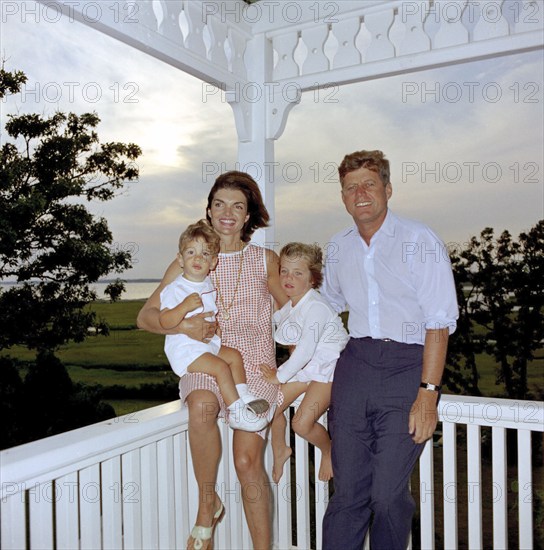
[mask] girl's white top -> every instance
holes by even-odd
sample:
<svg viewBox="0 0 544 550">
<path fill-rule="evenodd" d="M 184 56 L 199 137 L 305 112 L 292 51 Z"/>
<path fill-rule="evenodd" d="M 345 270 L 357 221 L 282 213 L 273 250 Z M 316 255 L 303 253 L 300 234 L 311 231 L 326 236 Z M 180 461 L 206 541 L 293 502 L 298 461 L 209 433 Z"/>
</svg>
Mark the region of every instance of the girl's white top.
<svg viewBox="0 0 544 550">
<path fill-rule="evenodd" d="M 315 289 L 310 289 L 293 308 L 290 301 L 274 314 L 274 321 L 276 325 L 275 340 L 282 345 L 297 346 L 288 360 L 278 369 L 277 378 L 282 383 L 289 381 L 311 382 L 309 381 L 331 382 L 338 357 L 348 342 L 349 338 L 340 318 L 328 302 Z"/>
</svg>

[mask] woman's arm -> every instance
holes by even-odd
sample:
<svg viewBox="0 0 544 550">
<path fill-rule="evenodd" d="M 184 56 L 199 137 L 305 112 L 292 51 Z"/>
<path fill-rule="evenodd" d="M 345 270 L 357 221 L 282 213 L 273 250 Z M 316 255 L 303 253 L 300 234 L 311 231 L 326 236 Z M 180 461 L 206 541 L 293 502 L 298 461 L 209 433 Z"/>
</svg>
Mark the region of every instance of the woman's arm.
<svg viewBox="0 0 544 550">
<path fill-rule="evenodd" d="M 212 312 L 204 312 L 185 319 L 177 326 L 171 329 L 163 329 L 160 322 L 160 294 L 164 287 L 175 279 L 181 272 L 181 268 L 178 262 L 174 260 L 167 269 L 159 285 L 148 299 L 140 311 L 137 317 L 137 326 L 149 332 L 160 334 L 175 334 L 182 333 L 196 340 L 202 341 L 212 338 L 215 333 L 216 326 L 215 322 L 206 321 L 206 317 L 211 317 Z"/>
<path fill-rule="evenodd" d="M 276 303 L 278 309 L 282 307 L 288 300 L 288 298 L 281 286 L 279 275 L 279 257 L 274 251 L 267 249 L 266 250 L 267 280 L 268 288 Z"/>
<path fill-rule="evenodd" d="M 147 300 L 137 316 L 137 324 L 138 328 L 143 329 L 149 332 L 160 334 L 174 334 L 178 332 L 177 330 L 166 330 L 162 328 L 159 318 L 160 312 L 160 294 L 164 287 L 173 281 L 181 272 L 181 267 L 175 259 L 168 267 L 159 285 Z"/>
</svg>

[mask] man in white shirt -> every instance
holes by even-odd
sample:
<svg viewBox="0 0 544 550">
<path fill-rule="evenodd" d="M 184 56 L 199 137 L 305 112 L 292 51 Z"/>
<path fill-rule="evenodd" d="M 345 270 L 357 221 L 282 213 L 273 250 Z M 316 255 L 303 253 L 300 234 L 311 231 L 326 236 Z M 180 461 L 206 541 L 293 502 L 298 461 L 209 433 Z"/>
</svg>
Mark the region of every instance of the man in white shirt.
<svg viewBox="0 0 544 550">
<path fill-rule="evenodd" d="M 411 473 L 427 439 L 431 438 L 437 423 L 437 404 L 446 355 L 448 336 L 455 330 L 458 308 L 450 261 L 444 244 L 430 229 L 421 223 L 397 217 L 387 208 L 392 192 L 389 163 L 381 151 L 359 151 L 345 156 L 339 168 L 343 203 L 356 225 L 335 235 L 329 245 L 322 293 L 338 312 L 349 310 L 348 327 L 351 338 L 336 367 L 329 418 L 335 491 L 328 505 L 323 524 L 323 550 L 360 550 L 371 521 L 370 541 L 373 550 L 403 550 L 407 547 L 414 507 L 408 486 Z"/>
</svg>

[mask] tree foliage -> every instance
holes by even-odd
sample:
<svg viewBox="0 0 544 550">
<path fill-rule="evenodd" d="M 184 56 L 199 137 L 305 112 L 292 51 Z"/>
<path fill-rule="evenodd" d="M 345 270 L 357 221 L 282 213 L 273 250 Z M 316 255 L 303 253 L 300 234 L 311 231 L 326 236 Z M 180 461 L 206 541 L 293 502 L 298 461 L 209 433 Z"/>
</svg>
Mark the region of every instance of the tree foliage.
<svg viewBox="0 0 544 550">
<path fill-rule="evenodd" d="M 91 201 L 109 201 L 121 190 L 126 182 L 138 179 L 138 169 L 134 162 L 142 152 L 136 144 L 115 142 L 101 143 L 95 130 L 101 119 L 94 113 L 77 114 L 57 112 L 48 117 L 35 114 L 9 115 L 4 132 L 14 140 L 4 143 L 0 150 L 0 280 L 15 280 L 17 285 L 0 293 L 0 350 L 17 344 L 40 350 L 53 350 L 70 340 L 82 341 L 91 325 L 103 331 L 106 326 L 96 322 L 94 314 L 82 308 L 97 297 L 90 285 L 107 274 L 121 272 L 131 266 L 130 252 L 112 247 L 112 236 L 106 220 L 91 213 L 86 205 Z M 15 93 L 26 79 L 21 72 L 9 73 L 2 68 L 0 75 L 0 99 L 6 92 Z M 112 298 L 118 298 L 123 288 L 121 281 L 111 285 Z"/>
<path fill-rule="evenodd" d="M 544 219 L 526 233 L 521 233 L 517 241 L 505 230 L 496 240 L 493 229 L 487 228 L 482 231 L 479 238 L 473 237 L 464 250 L 452 252 L 452 264 L 457 285 L 460 310 L 458 333 L 453 339 L 448 362 L 458 374 L 465 368 L 470 372 L 470 385 L 477 390 L 476 354 L 485 353 L 493 356 L 497 364 L 497 384 L 504 385 L 506 396 L 520 400 L 530 398 L 528 383 L 528 368 L 537 351 L 543 348 L 544 322 Z"/>
</svg>

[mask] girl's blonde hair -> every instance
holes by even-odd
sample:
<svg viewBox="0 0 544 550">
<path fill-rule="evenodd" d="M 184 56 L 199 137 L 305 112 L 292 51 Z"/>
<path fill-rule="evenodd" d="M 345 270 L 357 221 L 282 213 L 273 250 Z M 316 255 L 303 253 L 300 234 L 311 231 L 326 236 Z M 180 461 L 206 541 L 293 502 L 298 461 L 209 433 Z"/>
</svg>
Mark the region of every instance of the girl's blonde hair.
<svg viewBox="0 0 544 550">
<path fill-rule="evenodd" d="M 311 245 L 298 242 L 292 242 L 285 245 L 280 252 L 280 266 L 282 258 L 287 258 L 291 260 L 302 258 L 307 261 L 312 280 L 313 287 L 317 289 L 321 286 L 323 279 L 322 271 L 323 263 L 323 256 L 321 248 L 317 244 Z"/>
</svg>

